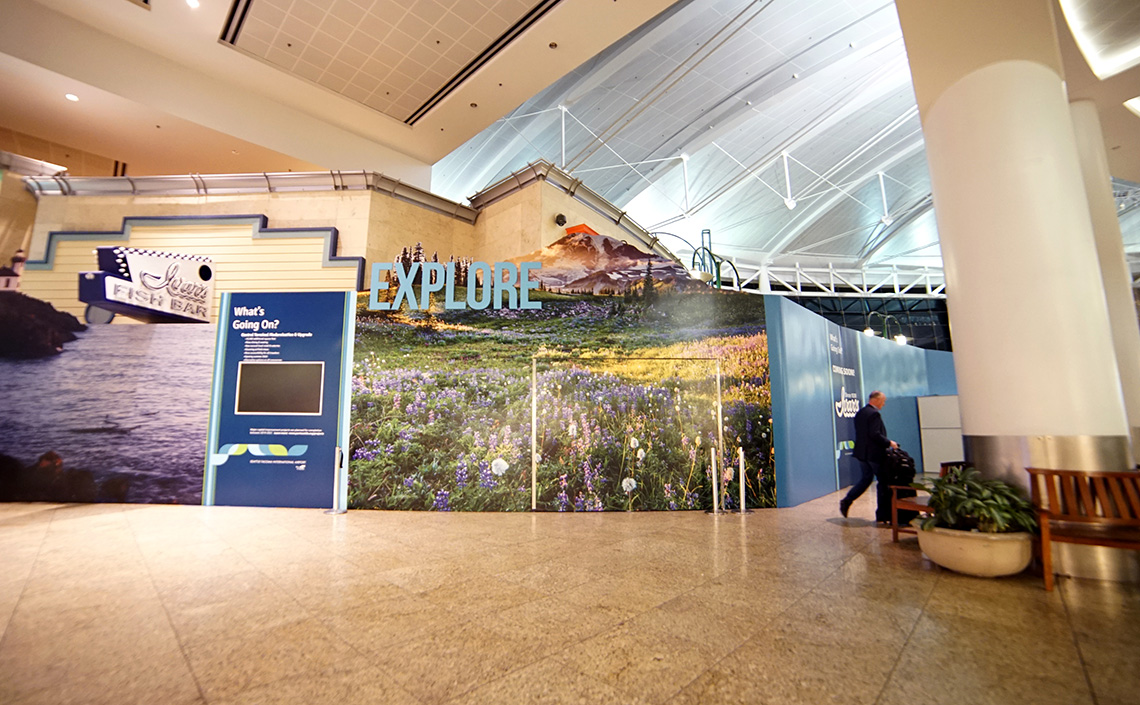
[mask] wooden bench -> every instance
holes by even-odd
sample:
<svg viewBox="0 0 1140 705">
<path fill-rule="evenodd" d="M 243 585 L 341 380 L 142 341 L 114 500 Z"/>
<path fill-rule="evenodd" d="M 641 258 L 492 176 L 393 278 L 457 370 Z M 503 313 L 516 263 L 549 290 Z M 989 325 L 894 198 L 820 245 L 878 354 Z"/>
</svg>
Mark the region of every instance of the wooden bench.
<svg viewBox="0 0 1140 705">
<path fill-rule="evenodd" d="M 899 497 L 899 490 L 914 490 L 909 486 L 903 486 L 891 485 L 891 515 L 892 541 L 898 543 L 900 533 L 906 533 L 917 534 L 917 529 L 907 524 L 900 527 L 899 511 L 912 511 L 921 514 L 928 514 L 932 511 L 927 504 L 930 496 Z M 950 469 L 967 465 L 962 461 L 950 461 L 940 463 L 940 477 L 944 477 Z"/>
<path fill-rule="evenodd" d="M 1026 468 L 1030 476 L 1031 498 L 1039 520 L 1041 556 L 1046 590 L 1052 592 L 1054 584 L 1051 549 L 1052 542 L 1061 542 L 1129 549 L 1140 549 L 1140 471 L 1096 472 Z"/>
</svg>

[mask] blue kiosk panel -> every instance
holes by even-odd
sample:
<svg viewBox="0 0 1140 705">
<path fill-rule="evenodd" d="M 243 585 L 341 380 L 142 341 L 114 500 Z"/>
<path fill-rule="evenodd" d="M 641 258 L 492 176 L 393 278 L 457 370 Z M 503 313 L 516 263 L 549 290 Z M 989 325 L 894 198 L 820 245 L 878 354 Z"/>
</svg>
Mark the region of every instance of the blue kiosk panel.
<svg viewBox="0 0 1140 705">
<path fill-rule="evenodd" d="M 356 299 L 351 292 L 314 292 L 306 293 L 223 293 L 219 321 L 203 504 L 223 505 L 342 508 L 348 458 L 339 449 L 346 447 L 348 398 Z"/>
</svg>

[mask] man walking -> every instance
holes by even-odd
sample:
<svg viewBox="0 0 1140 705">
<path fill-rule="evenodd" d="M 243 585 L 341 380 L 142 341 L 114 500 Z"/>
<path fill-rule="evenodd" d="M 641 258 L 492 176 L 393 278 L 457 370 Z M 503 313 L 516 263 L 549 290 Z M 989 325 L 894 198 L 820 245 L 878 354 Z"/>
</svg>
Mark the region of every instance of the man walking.
<svg viewBox="0 0 1140 705">
<path fill-rule="evenodd" d="M 850 506 L 870 485 L 875 478 L 879 479 L 877 494 L 876 522 L 890 522 L 890 496 L 889 483 L 883 472 L 886 466 L 887 448 L 897 448 L 898 444 L 887 437 L 885 426 L 879 413 L 886 401 L 886 395 L 877 390 L 869 394 L 868 403 L 858 411 L 854 419 L 855 431 L 855 441 L 853 455 L 858 462 L 861 472 L 860 478 L 840 502 L 840 510 L 843 517 L 847 517 Z"/>
</svg>

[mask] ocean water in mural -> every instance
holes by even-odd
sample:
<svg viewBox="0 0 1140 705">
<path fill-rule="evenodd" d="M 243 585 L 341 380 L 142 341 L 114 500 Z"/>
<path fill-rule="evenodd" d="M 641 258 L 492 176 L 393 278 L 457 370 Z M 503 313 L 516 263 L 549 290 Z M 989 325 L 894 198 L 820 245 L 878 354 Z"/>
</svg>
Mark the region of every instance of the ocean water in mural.
<svg viewBox="0 0 1140 705">
<path fill-rule="evenodd" d="M 91 326 L 57 356 L 33 360 L 0 360 L 0 453 L 18 462 L 20 469 L 6 463 L 3 491 L 17 493 L 15 498 L 54 501 L 117 501 L 163 503 L 200 503 L 215 331 L 215 326 L 200 324 Z"/>
<path fill-rule="evenodd" d="M 736 507 L 739 495 L 738 448 L 744 448 L 748 506 L 774 506 L 767 353 L 762 297 L 711 289 L 688 278 L 683 267 L 604 236 L 576 233 L 518 261 L 539 261 L 542 310 L 448 310 L 369 312 L 365 295 L 359 308 L 353 386 L 349 505 L 360 508 L 495 511 L 527 511 L 531 505 L 531 390 L 537 390 L 537 507 L 549 511 L 678 510 L 711 508 L 713 449 L 727 507 Z M 724 428 L 718 430 L 716 360 L 720 361 Z"/>
</svg>

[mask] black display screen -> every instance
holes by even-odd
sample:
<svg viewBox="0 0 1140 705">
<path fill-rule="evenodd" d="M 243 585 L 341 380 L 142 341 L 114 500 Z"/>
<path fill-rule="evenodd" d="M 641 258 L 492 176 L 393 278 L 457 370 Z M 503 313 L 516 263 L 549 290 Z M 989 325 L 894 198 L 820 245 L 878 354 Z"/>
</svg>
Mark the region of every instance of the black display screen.
<svg viewBox="0 0 1140 705">
<path fill-rule="evenodd" d="M 236 414 L 267 414 L 320 415 L 322 410 L 322 399 L 324 372 L 324 362 L 240 362 L 238 372 Z"/>
</svg>

